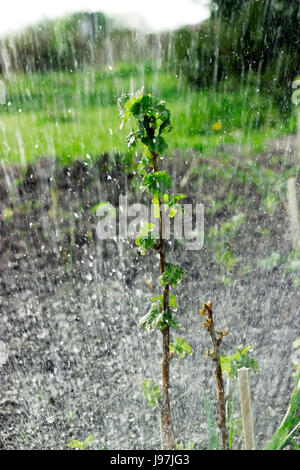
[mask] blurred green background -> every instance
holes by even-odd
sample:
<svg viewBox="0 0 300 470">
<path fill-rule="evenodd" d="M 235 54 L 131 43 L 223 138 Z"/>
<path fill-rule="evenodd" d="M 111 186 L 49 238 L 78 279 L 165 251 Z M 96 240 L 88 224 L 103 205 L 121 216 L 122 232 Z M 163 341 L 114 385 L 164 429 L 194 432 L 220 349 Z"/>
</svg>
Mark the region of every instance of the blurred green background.
<svg viewBox="0 0 300 470">
<path fill-rule="evenodd" d="M 298 26 L 300 17 L 299 3 L 284 0 L 260 1 L 214 0 L 211 4 L 211 17 L 199 25 L 161 34 L 145 34 L 120 27 L 116 22 L 99 13 L 80 13 L 32 27 L 15 36 L 3 38 L 0 42 L 0 76 L 6 86 L 6 104 L 0 105 L 0 158 L 8 162 L 19 162 L 23 164 L 40 156 L 55 156 L 64 164 L 75 158 L 92 158 L 104 152 L 128 153 L 124 137 L 129 128 L 120 131 L 117 104 L 118 97 L 124 92 L 133 91 L 144 86 L 146 90 L 165 99 L 172 113 L 174 129 L 168 140 L 170 153 L 176 149 L 194 149 L 203 153 L 210 153 L 227 144 L 244 145 L 247 152 L 262 151 L 266 141 L 296 131 L 296 108 L 291 102 L 292 83 L 299 71 L 300 57 Z"/>
</svg>

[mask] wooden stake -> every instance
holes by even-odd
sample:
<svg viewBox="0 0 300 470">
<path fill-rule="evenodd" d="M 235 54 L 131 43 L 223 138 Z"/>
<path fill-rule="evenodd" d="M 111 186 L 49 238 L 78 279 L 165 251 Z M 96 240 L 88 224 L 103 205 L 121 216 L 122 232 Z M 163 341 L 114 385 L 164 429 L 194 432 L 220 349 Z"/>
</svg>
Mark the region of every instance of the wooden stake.
<svg viewBox="0 0 300 470">
<path fill-rule="evenodd" d="M 300 248 L 300 227 L 299 212 L 297 199 L 296 188 L 296 177 L 290 177 L 287 182 L 287 208 L 290 220 L 290 227 L 292 242 L 293 250 Z"/>
<path fill-rule="evenodd" d="M 296 145 L 296 161 L 300 162 L 300 107 L 297 111 L 297 128 Z"/>
<path fill-rule="evenodd" d="M 251 402 L 249 382 L 249 368 L 242 368 L 238 370 L 238 377 L 240 397 L 242 418 L 243 428 L 244 442 L 245 450 L 255 450 L 255 446 L 253 424 L 252 415 Z"/>
<path fill-rule="evenodd" d="M 296 177 L 291 177 L 287 182 L 287 209 L 290 220 L 290 227 L 291 235 L 293 250 L 300 249 L 300 228 L 299 211 L 297 199 L 296 188 Z M 297 117 L 297 126 L 296 147 L 295 151 L 296 159 L 296 163 L 300 163 L 300 110 L 298 110 Z"/>
</svg>

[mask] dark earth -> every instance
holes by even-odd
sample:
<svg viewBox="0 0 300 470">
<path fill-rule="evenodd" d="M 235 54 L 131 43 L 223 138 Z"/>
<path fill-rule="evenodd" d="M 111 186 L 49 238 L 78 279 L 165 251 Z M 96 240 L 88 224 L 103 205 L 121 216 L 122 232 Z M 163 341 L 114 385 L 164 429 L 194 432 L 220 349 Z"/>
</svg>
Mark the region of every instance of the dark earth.
<svg viewBox="0 0 300 470">
<path fill-rule="evenodd" d="M 5 344 L 8 356 L 5 364 L 0 367 L 0 449 L 62 449 L 73 439 L 83 440 L 91 435 L 97 436 L 90 448 L 104 449 L 160 449 L 160 421 L 158 409 L 149 408 L 141 391 L 142 380 L 151 379 L 161 384 L 161 335 L 159 331 L 148 333 L 137 328 L 138 319 L 147 312 L 150 297 L 159 294 L 159 267 L 156 255 L 148 252 L 144 257 L 140 255 L 134 241 L 99 241 L 96 235 L 97 218 L 90 209 L 100 201 L 108 201 L 117 206 L 119 194 L 127 194 L 129 202 L 149 201 L 147 194 L 135 194 L 132 174 L 124 171 L 124 158 L 104 155 L 92 161 L 76 161 L 68 167 L 62 167 L 52 158 L 42 158 L 24 169 L 13 165 L 0 167 L 0 338 Z M 171 334 L 182 336 L 191 344 L 194 354 L 183 359 L 173 358 L 171 365 L 171 396 L 175 438 L 184 446 L 191 440 L 198 449 L 208 449 L 208 434 L 204 398 L 204 390 L 209 399 L 217 420 L 217 392 L 212 362 L 202 354 L 211 340 L 201 325 L 200 308 L 203 301 L 213 300 L 215 321 L 219 329 L 228 327 L 229 333 L 222 342 L 221 353 L 230 354 L 237 345 L 254 345 L 253 357 L 259 362 L 260 374 L 251 373 L 251 390 L 257 448 L 263 448 L 283 418 L 293 389 L 292 343 L 299 336 L 300 292 L 281 262 L 269 267 L 260 262 L 275 252 L 285 257 L 292 251 L 284 190 L 279 191 L 279 201 L 271 212 L 264 208 L 262 191 L 253 180 L 242 177 L 250 157 L 238 150 L 226 148 L 210 158 L 192 153 L 186 155 L 176 154 L 165 165 L 173 176 L 175 189 L 188 195 L 187 202 L 202 202 L 205 206 L 205 236 L 211 227 L 219 226 L 241 211 L 245 217 L 244 223 L 229 242 L 233 257 L 240 258 L 230 272 L 215 260 L 214 245 L 205 238 L 204 248 L 198 251 L 187 251 L 183 242 L 173 241 L 168 246 L 168 259 L 183 266 L 188 272 L 176 289 L 179 331 Z M 283 141 L 270 144 L 265 152 L 251 157 L 261 168 L 275 172 L 279 179 L 292 167 L 294 142 Z M 240 433 L 235 440 L 235 448 L 242 448 Z M 223 203 L 232 191 L 233 199 L 230 204 Z M 220 170 L 215 177 L 209 176 L 215 167 Z M 236 400 L 236 418 L 240 417 L 239 404 Z M 212 200 L 221 202 L 213 212 Z"/>
</svg>

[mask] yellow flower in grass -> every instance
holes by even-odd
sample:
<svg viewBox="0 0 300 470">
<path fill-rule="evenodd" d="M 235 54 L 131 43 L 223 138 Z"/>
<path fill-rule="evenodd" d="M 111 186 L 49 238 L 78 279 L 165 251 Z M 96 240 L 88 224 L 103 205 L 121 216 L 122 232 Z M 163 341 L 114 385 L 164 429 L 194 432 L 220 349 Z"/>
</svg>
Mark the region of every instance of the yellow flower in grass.
<svg viewBox="0 0 300 470">
<path fill-rule="evenodd" d="M 216 131 L 220 131 L 222 129 L 222 125 L 221 121 L 218 121 L 214 123 L 212 127 L 213 130 Z"/>
</svg>

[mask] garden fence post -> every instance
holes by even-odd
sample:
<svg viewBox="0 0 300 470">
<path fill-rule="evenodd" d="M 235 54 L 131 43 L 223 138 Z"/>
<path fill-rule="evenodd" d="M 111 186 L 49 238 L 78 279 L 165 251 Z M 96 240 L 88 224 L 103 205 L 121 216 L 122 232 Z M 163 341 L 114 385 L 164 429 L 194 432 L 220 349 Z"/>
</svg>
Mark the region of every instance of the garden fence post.
<svg viewBox="0 0 300 470">
<path fill-rule="evenodd" d="M 298 203 L 297 198 L 296 177 L 290 177 L 287 182 L 287 205 L 288 213 L 290 220 L 290 229 L 292 242 L 293 250 L 300 248 L 300 225 Z"/>
<path fill-rule="evenodd" d="M 299 209 L 297 200 L 297 196 L 296 177 L 290 177 L 287 182 L 287 208 L 288 214 L 290 221 L 290 228 L 293 250 L 296 250 L 300 248 L 300 226 Z M 296 141 L 295 156 L 296 164 L 300 162 L 300 108 L 297 111 L 297 132 Z"/>
<path fill-rule="evenodd" d="M 297 126 L 296 143 L 296 160 L 299 164 L 300 160 L 300 106 L 298 106 L 297 113 Z"/>
<path fill-rule="evenodd" d="M 243 427 L 244 443 L 245 450 L 255 450 L 255 445 L 253 423 L 252 414 L 251 401 L 249 381 L 249 368 L 242 368 L 238 370 L 238 377 L 240 398 L 242 418 Z"/>
</svg>

